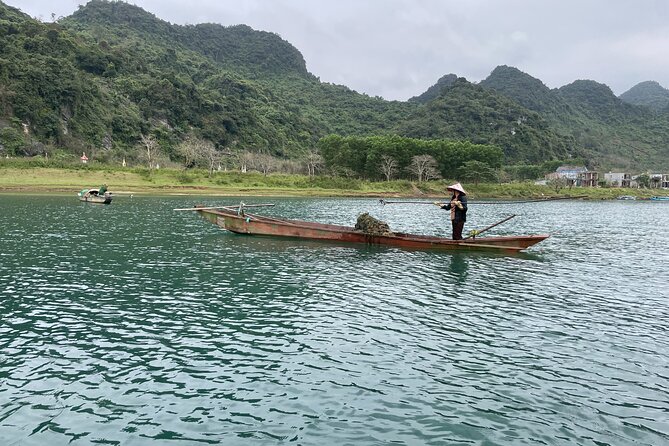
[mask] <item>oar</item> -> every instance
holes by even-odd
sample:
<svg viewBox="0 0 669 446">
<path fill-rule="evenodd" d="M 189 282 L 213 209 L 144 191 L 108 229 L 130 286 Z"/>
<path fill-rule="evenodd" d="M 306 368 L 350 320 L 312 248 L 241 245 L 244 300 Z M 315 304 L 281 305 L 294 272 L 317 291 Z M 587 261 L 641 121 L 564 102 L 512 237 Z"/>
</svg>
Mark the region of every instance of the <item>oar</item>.
<svg viewBox="0 0 669 446">
<path fill-rule="evenodd" d="M 469 236 L 464 238 L 464 240 L 471 238 L 474 238 L 484 232 L 511 219 L 515 217 L 517 215 L 513 214 L 496 223 L 495 223 L 480 230 L 475 230 L 471 231 Z"/>
<path fill-rule="evenodd" d="M 203 207 L 199 207 L 195 206 L 190 208 L 182 208 L 172 209 L 175 211 L 197 211 L 201 210 L 224 209 L 237 209 L 240 207 L 248 208 L 246 207 L 268 207 L 275 206 L 275 204 L 244 204 L 242 205 L 223 206 Z"/>
</svg>

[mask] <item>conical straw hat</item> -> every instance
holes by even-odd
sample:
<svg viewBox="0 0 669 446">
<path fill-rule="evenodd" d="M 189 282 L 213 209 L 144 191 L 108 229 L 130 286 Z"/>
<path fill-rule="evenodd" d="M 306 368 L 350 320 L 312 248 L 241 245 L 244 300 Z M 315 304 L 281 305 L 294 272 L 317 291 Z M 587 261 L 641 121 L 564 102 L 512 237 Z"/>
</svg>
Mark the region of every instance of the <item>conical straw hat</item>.
<svg viewBox="0 0 669 446">
<path fill-rule="evenodd" d="M 447 187 L 447 190 L 453 190 L 458 191 L 464 194 L 466 194 L 466 192 L 460 183 L 459 182 Z"/>
</svg>

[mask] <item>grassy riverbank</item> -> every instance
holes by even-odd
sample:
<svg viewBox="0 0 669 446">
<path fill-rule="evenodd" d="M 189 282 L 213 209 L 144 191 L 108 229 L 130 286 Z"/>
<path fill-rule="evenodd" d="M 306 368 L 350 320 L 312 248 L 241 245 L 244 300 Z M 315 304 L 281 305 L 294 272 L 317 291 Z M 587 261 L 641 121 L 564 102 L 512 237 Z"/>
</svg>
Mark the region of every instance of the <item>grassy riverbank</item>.
<svg viewBox="0 0 669 446">
<path fill-rule="evenodd" d="M 418 183 L 407 181 L 375 182 L 346 178 L 319 176 L 311 178 L 303 175 L 272 174 L 265 176 L 259 173 L 215 172 L 210 178 L 207 171 L 197 170 L 186 171 L 175 169 L 162 169 L 158 170 L 134 169 L 76 168 L 0 167 L 0 192 L 18 192 L 37 193 L 46 192 L 75 193 L 84 188 L 96 187 L 104 183 L 108 184 L 111 191 L 117 194 L 140 194 L 173 195 L 180 194 L 234 196 L 348 196 L 393 197 L 444 197 L 446 186 L 453 180 L 442 180 Z M 654 189 L 580 188 L 556 190 L 547 186 L 534 185 L 531 181 L 501 184 L 464 184 L 471 198 L 495 198 L 510 199 L 567 196 L 584 196 L 590 199 L 613 199 L 620 195 L 632 195 L 643 199 L 655 195 L 669 195 L 669 191 Z"/>
</svg>

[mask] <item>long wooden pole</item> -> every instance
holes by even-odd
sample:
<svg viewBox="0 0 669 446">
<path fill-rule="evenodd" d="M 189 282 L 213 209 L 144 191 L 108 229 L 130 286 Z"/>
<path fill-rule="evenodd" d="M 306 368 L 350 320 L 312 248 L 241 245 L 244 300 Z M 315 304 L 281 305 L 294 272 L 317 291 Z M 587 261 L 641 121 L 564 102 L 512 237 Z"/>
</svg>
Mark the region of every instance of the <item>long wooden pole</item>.
<svg viewBox="0 0 669 446">
<path fill-rule="evenodd" d="M 517 204 L 539 202 L 544 202 L 553 201 L 575 199 L 579 199 L 587 197 L 585 196 L 576 196 L 572 197 L 552 197 L 541 199 L 522 200 L 514 201 L 479 201 L 481 202 L 473 201 L 469 201 L 467 205 L 474 204 L 489 204 L 493 205 L 500 204 Z"/>
<path fill-rule="evenodd" d="M 522 200 L 516 201 L 468 201 L 467 205 L 473 205 L 486 204 L 493 205 L 516 204 L 539 202 L 543 202 L 563 200 L 576 199 L 584 198 L 587 196 L 575 196 L 573 197 L 553 197 L 541 199 Z M 407 203 L 412 204 L 428 204 L 432 205 L 434 203 L 431 201 L 387 201 L 383 199 L 380 199 L 379 202 L 384 205 L 389 204 L 403 204 Z"/>
<path fill-rule="evenodd" d="M 238 209 L 240 206 L 245 208 L 256 207 L 268 207 L 275 206 L 275 204 L 245 204 L 243 205 L 220 206 L 206 207 L 199 207 L 195 206 L 190 208 L 182 208 L 172 209 L 175 211 L 197 211 L 201 210 L 224 209 Z"/>
<path fill-rule="evenodd" d="M 509 220 L 515 217 L 517 215 L 513 214 L 496 223 L 493 224 L 482 229 L 477 231 L 473 234 L 469 236 L 464 238 L 464 240 L 475 237 L 488 230 Z"/>
<path fill-rule="evenodd" d="M 405 203 L 418 204 L 423 204 L 428 205 L 426 204 L 432 205 L 433 203 L 432 201 L 428 202 L 429 201 L 387 201 L 383 199 L 380 199 L 379 202 L 384 205 L 389 204 L 401 204 Z"/>
</svg>

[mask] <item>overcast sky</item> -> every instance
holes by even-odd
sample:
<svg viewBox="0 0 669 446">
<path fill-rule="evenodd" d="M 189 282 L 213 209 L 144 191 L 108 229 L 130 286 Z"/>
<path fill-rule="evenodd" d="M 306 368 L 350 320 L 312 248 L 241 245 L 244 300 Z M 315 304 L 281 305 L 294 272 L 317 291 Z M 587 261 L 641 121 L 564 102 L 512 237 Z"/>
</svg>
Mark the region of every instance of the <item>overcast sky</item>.
<svg viewBox="0 0 669 446">
<path fill-rule="evenodd" d="M 275 32 L 295 46 L 304 55 L 308 70 L 323 81 L 345 85 L 359 92 L 388 99 L 406 100 L 423 92 L 445 74 L 454 73 L 471 81 L 481 81 L 498 65 L 511 65 L 541 80 L 550 88 L 556 88 L 578 79 L 590 79 L 607 84 L 618 95 L 641 81 L 654 80 L 669 89 L 669 0 L 315 0 L 135 0 L 131 2 L 162 19 L 176 24 L 219 23 L 225 25 L 246 24 L 258 30 Z M 51 15 L 67 16 L 87 0 L 2 0 L 30 15 L 51 22 Z"/>
</svg>

